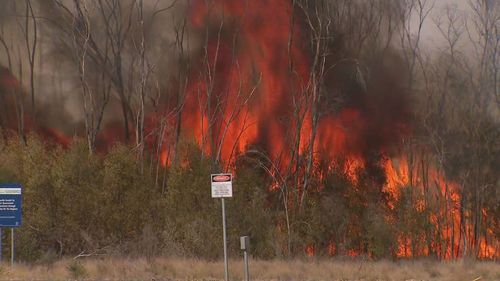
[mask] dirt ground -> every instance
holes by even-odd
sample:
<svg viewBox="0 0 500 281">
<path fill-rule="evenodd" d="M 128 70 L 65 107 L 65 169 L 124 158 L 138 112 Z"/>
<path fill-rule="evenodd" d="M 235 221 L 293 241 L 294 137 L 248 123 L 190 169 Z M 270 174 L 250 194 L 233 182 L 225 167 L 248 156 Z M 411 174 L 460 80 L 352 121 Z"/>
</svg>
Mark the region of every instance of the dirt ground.
<svg viewBox="0 0 500 281">
<path fill-rule="evenodd" d="M 296 260 L 290 261 L 276 260 L 266 261 L 250 260 L 250 280 L 257 280 L 374 280 L 419 280 L 480 281 L 491 280 L 500 281 L 500 262 L 475 262 L 469 261 L 439 262 L 426 260 L 393 262 L 389 261 L 379 261 L 375 262 L 346 260 Z M 223 263 L 192 259 L 168 258 L 159 258 L 149 261 L 144 259 L 104 258 L 102 259 L 67 259 L 48 264 L 17 264 L 12 267 L 8 264 L 0 264 L 0 280 L 223 280 Z M 231 260 L 229 264 L 229 275 L 231 280 L 243 280 L 243 265 L 241 261 Z"/>
</svg>

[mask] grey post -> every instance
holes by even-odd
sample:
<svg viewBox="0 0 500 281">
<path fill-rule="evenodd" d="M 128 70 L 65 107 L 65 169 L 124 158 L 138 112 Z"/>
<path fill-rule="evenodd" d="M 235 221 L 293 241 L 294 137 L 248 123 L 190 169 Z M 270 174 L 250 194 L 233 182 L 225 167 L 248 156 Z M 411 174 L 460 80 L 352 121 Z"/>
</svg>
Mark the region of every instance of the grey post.
<svg viewBox="0 0 500 281">
<path fill-rule="evenodd" d="M 0 228 L 0 263 L 2 260 L 2 228 Z"/>
<path fill-rule="evenodd" d="M 244 252 L 244 266 L 245 280 L 248 281 L 250 280 L 249 275 L 248 256 L 247 249 L 248 251 L 249 245 L 249 236 L 244 236 L 240 237 L 240 247 Z"/>
<path fill-rule="evenodd" d="M 11 228 L 11 267 L 14 263 L 14 240 L 15 242 L 14 237 L 14 228 Z"/>
<path fill-rule="evenodd" d="M 224 197 L 221 198 L 222 205 L 222 209 L 223 229 L 223 239 L 224 259 L 224 280 L 227 281 L 228 281 L 228 267 L 227 250 L 227 246 L 226 227 L 226 221 L 225 210 Z"/>
</svg>

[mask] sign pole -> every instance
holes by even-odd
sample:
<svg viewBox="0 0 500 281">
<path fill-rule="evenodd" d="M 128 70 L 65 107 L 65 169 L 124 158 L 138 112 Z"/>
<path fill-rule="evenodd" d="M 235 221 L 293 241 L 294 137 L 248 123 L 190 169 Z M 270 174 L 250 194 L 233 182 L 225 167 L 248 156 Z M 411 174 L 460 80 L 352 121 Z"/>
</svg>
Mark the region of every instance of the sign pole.
<svg viewBox="0 0 500 281">
<path fill-rule="evenodd" d="M 2 260 L 2 229 L 0 226 L 0 263 Z"/>
<path fill-rule="evenodd" d="M 15 242 L 14 237 L 14 228 L 11 228 L 11 266 L 13 266 L 14 262 L 14 240 Z"/>
<path fill-rule="evenodd" d="M 249 281 L 250 280 L 249 277 L 249 270 L 248 259 L 248 255 L 247 250 L 244 250 L 244 267 L 245 281 Z"/>
<path fill-rule="evenodd" d="M 228 267 L 227 244 L 226 222 L 225 207 L 225 200 L 224 202 L 225 197 L 232 197 L 232 174 L 227 173 L 223 174 L 211 174 L 211 190 L 212 198 L 221 198 L 222 213 L 223 233 L 223 239 L 224 261 L 224 280 L 227 281 L 229 280 L 228 275 Z"/>
<path fill-rule="evenodd" d="M 224 201 L 224 197 L 221 198 L 222 207 L 222 211 L 223 229 L 223 239 L 224 259 L 224 280 L 227 281 L 228 281 L 228 268 L 227 249 L 227 245 L 226 226 L 225 205 Z"/>
<path fill-rule="evenodd" d="M 249 247 L 249 243 L 250 239 L 249 236 L 243 236 L 241 237 L 240 238 L 240 247 L 243 251 L 244 257 L 244 269 L 245 281 L 249 281 L 250 280 L 249 275 L 248 256 L 248 254 L 247 252 Z"/>
</svg>

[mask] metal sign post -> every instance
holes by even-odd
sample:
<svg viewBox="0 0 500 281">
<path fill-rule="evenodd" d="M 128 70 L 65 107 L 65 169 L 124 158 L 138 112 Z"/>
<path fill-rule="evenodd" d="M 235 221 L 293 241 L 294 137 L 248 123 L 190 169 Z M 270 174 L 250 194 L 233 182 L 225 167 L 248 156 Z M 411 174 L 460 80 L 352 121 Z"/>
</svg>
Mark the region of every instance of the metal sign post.
<svg viewBox="0 0 500 281">
<path fill-rule="evenodd" d="M 11 267 L 14 263 L 14 255 L 15 257 L 14 251 L 15 247 L 14 246 L 14 228 L 11 228 Z"/>
<path fill-rule="evenodd" d="M 224 280 L 227 281 L 228 281 L 228 268 L 227 249 L 227 242 L 226 225 L 225 206 L 224 202 L 224 198 L 221 198 L 222 210 L 223 231 L 223 242 L 224 262 Z"/>
<path fill-rule="evenodd" d="M 0 226 L 0 263 L 2 260 L 2 240 L 3 242 L 2 237 L 2 229 Z"/>
<path fill-rule="evenodd" d="M 241 237 L 240 238 L 240 247 L 244 252 L 244 267 L 245 281 L 249 281 L 250 280 L 249 275 L 248 255 L 247 251 L 249 247 L 249 240 L 250 242 L 249 236 L 243 236 Z"/>
<path fill-rule="evenodd" d="M 221 198 L 222 211 L 223 233 L 223 240 L 224 262 L 224 280 L 228 281 L 228 268 L 227 245 L 226 222 L 225 207 L 224 197 L 232 197 L 232 174 L 211 174 L 211 188 L 212 198 Z"/>
<path fill-rule="evenodd" d="M 15 183 L 0 183 L 0 228 L 5 227 L 11 228 L 11 266 L 14 262 L 15 253 L 15 249 L 14 228 L 20 227 L 22 218 L 21 214 L 22 206 L 22 185 Z M 0 260 L 1 258 L 1 229 L 0 231 Z"/>
</svg>

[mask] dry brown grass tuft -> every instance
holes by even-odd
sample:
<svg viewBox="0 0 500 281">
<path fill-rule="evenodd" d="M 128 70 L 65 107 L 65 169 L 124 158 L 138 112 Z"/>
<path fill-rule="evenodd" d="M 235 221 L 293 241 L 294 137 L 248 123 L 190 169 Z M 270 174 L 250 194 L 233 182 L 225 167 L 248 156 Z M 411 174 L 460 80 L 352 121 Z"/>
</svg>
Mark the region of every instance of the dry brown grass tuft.
<svg viewBox="0 0 500 281">
<path fill-rule="evenodd" d="M 500 280 L 500 264 L 493 262 L 453 262 L 441 263 L 427 260 L 394 262 L 386 261 L 371 262 L 367 261 L 333 260 L 295 260 L 291 261 L 275 260 L 270 261 L 250 260 L 250 266 L 251 280 L 367 280 L 414 280 L 473 281 Z M 0 280 L 221 280 L 223 275 L 223 262 L 211 262 L 193 259 L 167 258 L 157 258 L 149 262 L 145 259 L 107 258 L 109 259 L 62 260 L 48 265 L 37 265 L 17 264 L 12 267 L 6 264 L 0 265 Z M 231 260 L 230 265 L 230 274 L 231 280 L 243 280 L 243 265 L 241 261 Z"/>
</svg>

